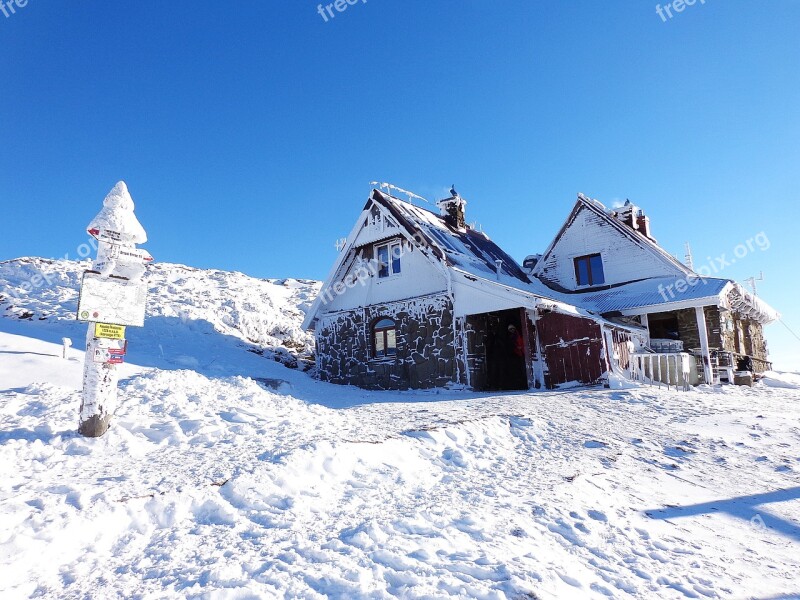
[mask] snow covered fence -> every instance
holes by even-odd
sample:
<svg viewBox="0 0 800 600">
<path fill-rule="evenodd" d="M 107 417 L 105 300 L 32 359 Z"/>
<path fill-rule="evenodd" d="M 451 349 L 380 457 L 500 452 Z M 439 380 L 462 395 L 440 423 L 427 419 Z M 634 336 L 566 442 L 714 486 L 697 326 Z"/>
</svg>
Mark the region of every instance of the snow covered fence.
<svg viewBox="0 0 800 600">
<path fill-rule="evenodd" d="M 669 286 L 659 285 L 658 291 L 665 302 L 675 299 L 676 294 L 683 294 L 691 287 L 705 283 L 704 277 L 716 276 L 727 268 L 735 264 L 738 260 L 743 259 L 757 250 L 764 252 L 770 249 L 771 243 L 766 233 L 762 231 L 743 242 L 736 245 L 733 250 L 733 258 L 727 252 L 714 257 L 710 256 L 706 257 L 706 263 L 694 269 L 697 275 L 690 275 Z"/>
</svg>

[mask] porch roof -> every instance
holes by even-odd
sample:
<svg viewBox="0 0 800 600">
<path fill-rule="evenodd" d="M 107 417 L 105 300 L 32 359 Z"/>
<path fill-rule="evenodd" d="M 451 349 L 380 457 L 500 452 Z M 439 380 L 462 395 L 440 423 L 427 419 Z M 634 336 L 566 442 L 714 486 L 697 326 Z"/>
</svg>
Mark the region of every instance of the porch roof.
<svg viewBox="0 0 800 600">
<path fill-rule="evenodd" d="M 630 315 L 669 311 L 700 306 L 719 306 L 737 310 L 764 324 L 768 324 L 779 318 L 779 313 L 761 299 L 750 293 L 737 283 L 729 279 L 701 277 L 691 278 L 663 277 L 645 279 L 607 288 L 602 290 L 567 293 L 550 291 L 550 296 L 600 314 L 619 313 Z M 728 295 L 732 290 L 736 291 L 735 302 L 731 305 Z"/>
<path fill-rule="evenodd" d="M 665 311 L 672 309 L 668 305 L 690 304 L 694 305 L 717 304 L 723 291 L 731 282 L 725 279 L 713 278 L 697 278 L 690 280 L 673 277 L 660 277 L 636 281 L 601 291 L 578 294 L 570 294 L 574 301 L 590 309 L 601 313 L 620 312 L 637 308 L 664 306 Z"/>
</svg>

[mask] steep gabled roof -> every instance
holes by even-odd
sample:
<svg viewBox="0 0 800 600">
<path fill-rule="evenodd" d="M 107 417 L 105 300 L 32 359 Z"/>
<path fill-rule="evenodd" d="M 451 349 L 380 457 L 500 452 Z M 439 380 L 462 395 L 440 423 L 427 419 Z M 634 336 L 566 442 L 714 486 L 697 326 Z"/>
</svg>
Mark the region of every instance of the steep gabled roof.
<svg viewBox="0 0 800 600">
<path fill-rule="evenodd" d="M 582 210 L 588 210 L 597 216 L 623 236 L 658 259 L 685 276 L 695 276 L 694 272 L 661 247 L 654 241 L 629 227 L 613 216 L 608 213 L 605 206 L 597 200 L 591 199 L 579 193 L 576 203 L 559 231 L 538 262 L 532 274 L 547 285 L 553 287 L 540 276 L 557 244 Z"/>
<path fill-rule="evenodd" d="M 443 260 L 447 266 L 455 267 L 479 277 L 498 279 L 496 261 L 500 261 L 501 269 L 499 280 L 503 281 L 510 278 L 518 284 L 529 284 L 530 280 L 527 275 L 516 262 L 484 233 L 473 229 L 459 230 L 448 225 L 444 218 L 433 212 L 401 200 L 377 190 L 373 190 L 371 198 L 375 203 L 387 209 L 416 240 L 431 248 L 436 256 Z"/>
<path fill-rule="evenodd" d="M 609 213 L 602 203 L 579 194 L 575 205 L 561 228 L 533 270 L 534 288 L 559 300 L 601 314 L 625 312 L 643 312 L 635 309 L 655 309 L 667 311 L 681 307 L 709 305 L 725 305 L 728 292 L 735 289 L 741 299 L 738 308 L 760 322 L 766 324 L 778 318 L 779 314 L 763 300 L 750 294 L 733 280 L 700 276 L 662 248 L 654 241 L 631 228 Z M 583 209 L 591 211 L 620 234 L 676 271 L 674 276 L 651 277 L 598 288 L 575 290 L 559 289 L 540 275 L 559 241 Z"/>
<path fill-rule="evenodd" d="M 484 233 L 471 229 L 460 230 L 450 226 L 440 215 L 402 200 L 373 188 L 368 200 L 335 263 L 322 286 L 322 291 L 308 311 L 303 327 L 307 329 L 313 325 L 322 302 L 322 293 L 340 279 L 358 253 L 357 238 L 374 205 L 392 217 L 399 227 L 398 233 L 427 254 L 444 269 L 454 269 L 479 278 L 530 292 L 531 281 L 519 265 Z"/>
</svg>

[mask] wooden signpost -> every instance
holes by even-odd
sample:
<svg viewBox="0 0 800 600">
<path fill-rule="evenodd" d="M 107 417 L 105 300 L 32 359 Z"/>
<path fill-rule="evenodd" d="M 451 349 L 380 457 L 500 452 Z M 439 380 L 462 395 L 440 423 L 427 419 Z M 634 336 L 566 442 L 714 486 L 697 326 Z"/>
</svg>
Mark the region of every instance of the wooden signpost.
<svg viewBox="0 0 800 600">
<path fill-rule="evenodd" d="M 133 213 L 134 205 L 124 182 L 119 182 L 104 200 L 103 208 L 86 230 L 98 240 L 97 257 L 91 270 L 84 273 L 77 313 L 77 319 L 88 323 L 79 432 L 86 437 L 101 437 L 107 430 L 116 406 L 118 376 L 117 365 L 123 363 L 127 348 L 125 327 L 144 325 L 147 285 L 142 279 L 146 265 L 153 260 L 149 253 L 134 246 L 146 242 L 146 234 Z"/>
</svg>

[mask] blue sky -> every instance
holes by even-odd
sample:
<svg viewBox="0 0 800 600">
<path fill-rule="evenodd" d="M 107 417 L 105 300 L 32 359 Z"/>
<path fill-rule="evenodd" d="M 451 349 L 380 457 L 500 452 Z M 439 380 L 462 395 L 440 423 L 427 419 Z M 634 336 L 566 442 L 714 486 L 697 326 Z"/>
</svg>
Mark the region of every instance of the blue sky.
<svg viewBox="0 0 800 600">
<path fill-rule="evenodd" d="M 655 237 L 670 251 L 683 257 L 683 243 L 691 241 L 697 262 L 726 253 L 763 231 L 771 241 L 769 250 L 751 253 L 721 274 L 739 280 L 764 271 L 759 293 L 783 313 L 786 323 L 799 333 L 798 284 L 800 157 L 800 43 L 797 36 L 800 1 L 700 0 L 664 23 L 651 2 L 441 0 L 436 2 L 377 0 L 356 3 L 326 22 L 312 0 L 222 2 L 141 0 L 127 3 L 30 0 L 14 14 L 0 19 L 0 97 L 3 101 L 0 135 L 4 158 L 0 173 L 0 258 L 74 255 L 104 195 L 118 179 L 127 180 L 156 260 L 242 271 L 255 276 L 323 278 L 335 257 L 334 241 L 349 232 L 374 180 L 388 181 L 434 200 L 453 184 L 468 201 L 468 221 L 475 221 L 518 260 L 547 246 L 581 191 L 606 204 L 628 197 L 651 215 Z M 778 323 L 767 330 L 778 364 L 800 366 L 800 343 Z"/>
</svg>

